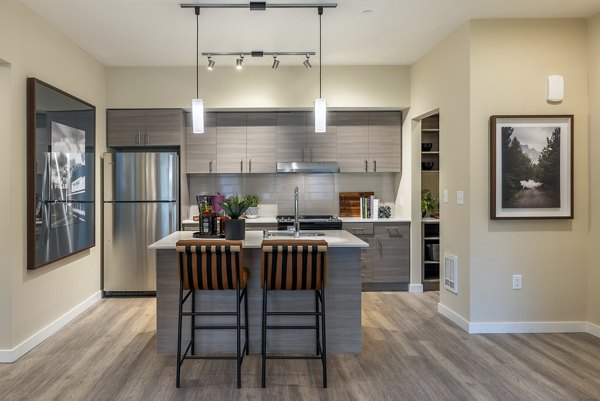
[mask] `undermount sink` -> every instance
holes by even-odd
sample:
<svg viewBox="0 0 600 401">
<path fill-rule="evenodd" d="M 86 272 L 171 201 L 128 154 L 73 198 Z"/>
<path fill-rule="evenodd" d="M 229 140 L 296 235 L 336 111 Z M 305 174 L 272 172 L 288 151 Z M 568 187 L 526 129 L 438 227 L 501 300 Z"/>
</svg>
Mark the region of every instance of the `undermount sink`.
<svg viewBox="0 0 600 401">
<path fill-rule="evenodd" d="M 269 231 L 268 233 L 268 237 L 271 238 L 294 238 L 294 231 Z M 299 238 L 314 237 L 324 236 L 327 235 L 323 232 L 309 231 L 300 231 L 300 235 Z"/>
</svg>

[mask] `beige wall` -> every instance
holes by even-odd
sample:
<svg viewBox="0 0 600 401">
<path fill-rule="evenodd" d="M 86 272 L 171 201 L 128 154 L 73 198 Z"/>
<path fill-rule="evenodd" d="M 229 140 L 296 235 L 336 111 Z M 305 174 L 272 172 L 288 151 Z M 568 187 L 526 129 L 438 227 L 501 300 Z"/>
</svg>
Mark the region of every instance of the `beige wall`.
<svg viewBox="0 0 600 401">
<path fill-rule="evenodd" d="M 204 99 L 206 108 L 214 109 L 223 108 L 288 108 L 311 107 L 319 92 L 318 83 L 318 68 L 306 69 L 302 67 L 281 67 L 275 71 L 268 67 L 246 67 L 240 72 L 231 67 L 217 67 L 212 72 L 200 67 L 200 96 Z M 165 68 L 107 68 L 107 103 L 109 108 L 141 108 L 172 107 L 191 108 L 191 98 L 196 97 L 195 76 L 195 68 L 163 67 Z M 379 67 L 324 67 L 322 95 L 326 98 L 329 107 L 352 107 L 405 108 L 409 106 L 409 68 L 400 66 L 383 66 Z"/>
<path fill-rule="evenodd" d="M 412 161 L 412 205 L 420 205 L 420 134 L 419 127 L 412 119 L 439 108 L 440 118 L 440 188 L 449 190 L 450 194 L 455 194 L 458 189 L 468 191 L 469 187 L 469 159 L 468 155 L 469 143 L 469 90 L 469 42 L 470 28 L 468 22 L 452 34 L 411 67 L 411 108 L 404 127 L 405 132 L 412 132 L 413 146 Z M 450 197 L 450 203 L 440 203 L 441 229 L 442 241 L 440 245 L 441 253 L 446 252 L 457 255 L 459 259 L 459 295 L 451 293 L 442 288 L 440 292 L 440 303 L 456 312 L 465 319 L 469 319 L 469 254 L 468 250 L 469 228 L 469 218 L 468 209 L 470 202 L 467 194 L 466 205 L 456 205 L 456 195 Z M 413 276 L 420 271 L 420 240 L 414 241 L 411 257 Z M 413 224 L 412 238 L 420 239 L 420 224 Z M 412 221 L 420 222 L 420 206 L 413 208 Z"/>
<path fill-rule="evenodd" d="M 469 205 L 470 209 L 471 295 L 471 322 L 586 321 L 586 302 L 588 215 L 588 128 L 586 20 L 556 20 L 488 20 L 472 21 L 471 25 L 470 142 L 469 146 L 471 186 Z M 489 116 L 495 114 L 575 114 L 574 177 L 575 193 L 574 220 L 510 221 L 489 221 Z M 565 79 L 565 99 L 560 105 L 550 105 L 545 100 L 545 79 L 550 74 L 562 74 Z M 513 274 L 523 274 L 523 290 L 511 290 Z"/>
<path fill-rule="evenodd" d="M 600 261 L 597 250 L 600 243 L 600 162 L 599 156 L 600 152 L 600 13 L 588 21 L 589 76 L 589 90 L 590 102 L 589 106 L 590 120 L 590 139 L 589 143 L 590 167 L 590 175 L 589 179 L 590 185 L 590 230 L 588 259 L 589 263 L 589 275 L 587 280 L 588 290 L 588 321 L 600 326 Z"/>
<path fill-rule="evenodd" d="M 97 155 L 105 148 L 105 72 L 103 66 L 39 18 L 17 0 L 3 0 L 0 4 L 0 58 L 11 64 L 10 92 L 10 128 L 7 136 L 3 130 L 0 142 L 3 150 L 1 183 L 5 196 L 0 197 L 0 207 L 2 223 L 0 227 L 0 243 L 3 251 L 0 278 L 11 277 L 10 314 L 9 318 L 0 310 L 0 348 L 12 348 L 100 290 L 100 246 L 36 271 L 26 271 L 26 156 L 26 77 L 36 77 L 97 106 Z M 99 174 L 96 174 L 97 190 L 99 190 Z M 99 224 L 95 233 L 99 244 Z"/>
<path fill-rule="evenodd" d="M 11 325 L 10 318 L 11 298 L 11 259 L 10 244 L 6 241 L 0 241 L 0 255 L 6 255 L 0 261 L 0 328 L 0 349 L 10 348 L 10 331 Z M 9 149 L 11 141 L 10 130 L 10 97 L 11 71 L 10 66 L 6 64 L 0 58 L 0 149 Z M 0 185 L 5 186 L 10 182 L 10 157 L 0 157 Z M 10 223 L 10 210 L 0 203 L 0 227 L 9 227 Z"/>
</svg>

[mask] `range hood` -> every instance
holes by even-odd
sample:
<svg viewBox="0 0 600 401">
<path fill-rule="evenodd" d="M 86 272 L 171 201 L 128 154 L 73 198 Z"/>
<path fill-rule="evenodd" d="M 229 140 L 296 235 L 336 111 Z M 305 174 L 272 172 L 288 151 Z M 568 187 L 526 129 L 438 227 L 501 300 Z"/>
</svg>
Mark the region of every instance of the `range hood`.
<svg viewBox="0 0 600 401">
<path fill-rule="evenodd" d="M 330 162 L 277 162 L 277 172 L 280 173 L 338 173 L 340 170 L 337 161 L 332 161 Z"/>
</svg>

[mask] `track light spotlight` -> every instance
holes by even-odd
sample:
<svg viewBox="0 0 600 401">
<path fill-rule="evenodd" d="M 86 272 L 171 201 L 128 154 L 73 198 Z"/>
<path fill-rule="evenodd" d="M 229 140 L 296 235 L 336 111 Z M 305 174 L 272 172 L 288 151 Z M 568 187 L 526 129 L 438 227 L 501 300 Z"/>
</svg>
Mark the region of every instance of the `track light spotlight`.
<svg viewBox="0 0 600 401">
<path fill-rule="evenodd" d="M 243 67 L 243 55 L 240 55 L 240 58 L 236 59 L 236 69 L 241 70 Z"/>
<path fill-rule="evenodd" d="M 309 60 L 310 56 L 308 55 L 306 55 L 306 59 L 303 63 L 304 67 L 308 69 L 312 68 L 312 66 Z"/>
<path fill-rule="evenodd" d="M 275 55 L 277 54 L 273 55 L 273 60 L 272 69 L 277 69 L 279 65 L 280 61 L 277 59 L 277 55 Z"/>
<path fill-rule="evenodd" d="M 213 70 L 215 63 L 214 59 L 213 61 L 211 57 L 212 56 L 208 56 L 208 62 L 207 69 L 211 71 Z"/>
</svg>

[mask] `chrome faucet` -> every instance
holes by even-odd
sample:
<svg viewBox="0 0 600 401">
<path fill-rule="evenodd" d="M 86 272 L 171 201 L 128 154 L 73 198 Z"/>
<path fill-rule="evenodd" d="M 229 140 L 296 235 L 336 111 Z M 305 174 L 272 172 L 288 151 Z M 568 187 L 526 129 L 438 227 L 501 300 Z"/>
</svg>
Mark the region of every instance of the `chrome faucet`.
<svg viewBox="0 0 600 401">
<path fill-rule="evenodd" d="M 300 231 L 299 233 L 300 228 L 299 217 L 299 201 L 298 190 L 298 186 L 296 186 L 294 192 L 294 238 L 299 238 L 300 236 Z"/>
</svg>

